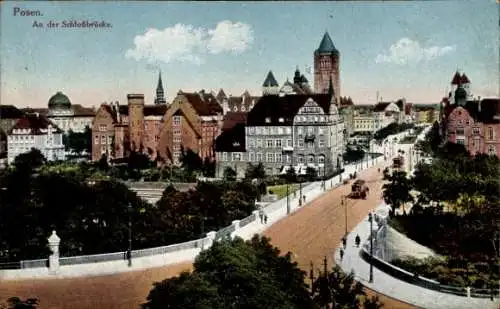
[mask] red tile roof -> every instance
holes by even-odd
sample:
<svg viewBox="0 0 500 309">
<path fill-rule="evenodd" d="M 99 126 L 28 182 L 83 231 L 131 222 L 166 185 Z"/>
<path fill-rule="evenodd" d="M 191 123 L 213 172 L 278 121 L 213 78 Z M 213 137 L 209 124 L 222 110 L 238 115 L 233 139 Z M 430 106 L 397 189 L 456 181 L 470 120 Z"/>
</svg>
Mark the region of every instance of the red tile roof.
<svg viewBox="0 0 500 309">
<path fill-rule="evenodd" d="M 47 129 L 49 125 L 56 128 L 58 133 L 64 132 L 57 127 L 57 126 L 44 116 L 39 114 L 27 114 L 16 121 L 15 125 L 13 127 L 9 132 L 9 134 L 12 134 L 12 131 L 18 129 L 31 129 L 30 135 L 37 135 L 46 134 L 41 132 L 42 129 Z"/>
<path fill-rule="evenodd" d="M 222 108 L 218 102 L 218 101 L 212 94 L 208 93 L 201 92 L 197 93 L 193 93 L 179 92 L 179 96 L 180 95 L 184 96 L 193 107 L 196 111 L 198 115 L 202 116 L 206 116 L 215 115 L 218 113 L 223 114 Z"/>
<path fill-rule="evenodd" d="M 225 131 L 231 129 L 238 124 L 245 124 L 246 122 L 247 117 L 248 113 L 244 112 L 228 112 L 224 117 L 222 130 Z"/>
</svg>

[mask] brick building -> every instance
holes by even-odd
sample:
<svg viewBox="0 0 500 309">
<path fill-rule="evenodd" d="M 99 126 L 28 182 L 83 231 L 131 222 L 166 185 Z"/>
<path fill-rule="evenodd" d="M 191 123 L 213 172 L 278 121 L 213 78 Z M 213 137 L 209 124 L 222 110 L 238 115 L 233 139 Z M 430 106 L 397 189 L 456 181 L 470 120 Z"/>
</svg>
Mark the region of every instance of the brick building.
<svg viewBox="0 0 500 309">
<path fill-rule="evenodd" d="M 161 121 L 167 110 L 167 104 L 144 105 L 144 94 L 129 94 L 127 97 L 128 105 L 121 105 L 117 102 L 109 103 L 103 103 L 96 113 L 92 126 L 92 160 L 98 160 L 104 155 L 111 159 L 120 159 L 128 156 L 130 150 L 139 151 L 149 155 L 154 160 L 157 155 L 157 147 L 161 125 Z"/>
<path fill-rule="evenodd" d="M 442 126 L 442 132 L 446 141 L 464 145 L 467 150 L 473 155 L 480 153 L 484 153 L 492 155 L 500 156 L 500 101 L 498 98 L 476 99 L 470 99 L 470 89 L 464 86 L 470 83 L 467 78 L 458 79 L 457 74 L 453 77 L 452 84 L 457 81 L 456 90 L 451 92 L 449 97 L 443 99 Z M 464 85 L 462 82 L 468 82 Z"/>
<path fill-rule="evenodd" d="M 336 96 L 336 100 L 338 103 L 341 94 L 340 83 L 340 52 L 336 49 L 328 32 L 326 32 L 321 41 L 319 48 L 314 53 L 314 91 L 317 93 L 328 93 L 329 89 L 330 79 L 333 83 L 333 89 Z"/>
<path fill-rule="evenodd" d="M 179 91 L 177 95 L 170 105 L 167 111 L 164 115 L 161 129 L 159 135 L 159 141 L 157 145 L 157 149 L 159 154 L 166 164 L 179 164 L 182 150 L 190 149 L 197 153 L 203 159 L 215 160 L 214 144 L 215 138 L 220 134 L 223 118 L 223 109 L 214 95 L 202 90 L 196 93 L 190 93 Z"/>
</svg>

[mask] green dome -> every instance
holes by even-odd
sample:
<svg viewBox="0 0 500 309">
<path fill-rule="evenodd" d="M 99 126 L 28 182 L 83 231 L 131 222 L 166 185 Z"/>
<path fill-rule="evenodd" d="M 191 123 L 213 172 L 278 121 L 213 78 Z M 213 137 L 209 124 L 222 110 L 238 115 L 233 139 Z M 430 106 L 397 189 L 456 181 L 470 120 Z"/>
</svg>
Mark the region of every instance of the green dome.
<svg viewBox="0 0 500 309">
<path fill-rule="evenodd" d="M 50 109 L 57 108 L 67 109 L 71 108 L 71 103 L 68 97 L 61 92 L 59 91 L 49 99 L 48 106 Z"/>
</svg>

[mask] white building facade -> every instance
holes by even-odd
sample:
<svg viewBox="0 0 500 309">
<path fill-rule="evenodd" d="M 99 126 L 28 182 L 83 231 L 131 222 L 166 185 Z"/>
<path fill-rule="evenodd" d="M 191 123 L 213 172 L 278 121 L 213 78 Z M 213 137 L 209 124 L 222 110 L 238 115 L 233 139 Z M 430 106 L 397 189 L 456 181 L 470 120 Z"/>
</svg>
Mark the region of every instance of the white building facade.
<svg viewBox="0 0 500 309">
<path fill-rule="evenodd" d="M 65 154 L 63 142 L 63 131 L 45 117 L 38 114 L 28 114 L 17 121 L 13 128 L 9 132 L 7 140 L 8 163 L 10 164 L 14 161 L 15 157 L 23 153 L 29 152 L 33 148 L 38 149 L 45 157 L 49 161 L 65 160 Z"/>
</svg>

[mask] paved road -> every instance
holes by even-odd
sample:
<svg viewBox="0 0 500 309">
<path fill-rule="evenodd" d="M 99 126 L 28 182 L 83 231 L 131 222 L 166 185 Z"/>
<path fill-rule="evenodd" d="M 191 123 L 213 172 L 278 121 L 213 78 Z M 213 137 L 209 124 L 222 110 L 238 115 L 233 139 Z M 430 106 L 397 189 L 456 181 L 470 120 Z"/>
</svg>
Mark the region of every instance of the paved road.
<svg viewBox="0 0 500 309">
<path fill-rule="evenodd" d="M 183 270 L 191 269 L 191 263 L 186 263 L 158 268 L 106 276 L 83 278 L 36 280 L 28 280 L 16 282 L 6 282 L 0 283 L 0 300 L 11 296 L 28 297 L 39 297 L 41 301 L 40 309 L 93 309 L 97 308 L 120 309 L 137 309 L 139 304 L 144 301 L 154 282 L 176 275 Z M 266 234 L 273 238 L 273 243 L 279 246 L 284 251 L 294 250 L 296 254 L 296 258 L 304 270 L 308 270 L 309 261 L 313 260 L 318 267 L 324 255 L 328 255 L 330 265 L 333 259 L 332 255 L 345 229 L 344 222 L 344 212 L 339 205 L 340 195 L 348 193 L 349 186 L 342 186 L 313 201 L 291 216 L 274 224 Z M 374 187 L 380 187 L 381 182 L 370 184 L 371 195 L 367 200 L 356 203 L 348 201 L 348 228 L 352 229 L 378 202 L 380 195 Z M 382 300 L 386 304 L 385 309 L 394 308 L 414 308 L 381 295 Z M 362 175 L 369 174 L 372 180 L 376 177 L 375 167 L 367 172 L 362 172 Z"/>
<path fill-rule="evenodd" d="M 376 170 L 380 165 L 360 173 L 360 178 L 367 180 L 371 195 L 365 200 L 353 200 L 347 199 L 347 207 L 341 207 L 340 200 L 341 195 L 345 195 L 350 192 L 350 185 L 342 186 L 326 193 L 308 204 L 300 210 L 272 225 L 264 234 L 270 237 L 273 244 L 277 246 L 284 252 L 290 251 L 294 253 L 294 259 L 304 271 L 309 272 L 311 260 L 315 269 L 323 269 L 322 262 L 326 254 L 330 267 L 334 261 L 334 253 L 340 242 L 346 230 L 345 221 L 345 215 L 347 209 L 347 227 L 349 231 L 356 227 L 359 222 L 365 218 L 368 213 L 379 205 L 380 201 L 382 181 L 380 180 L 381 176 Z M 403 309 L 415 307 L 382 295 L 378 295 L 385 304 L 384 309 L 396 308 Z"/>
</svg>

